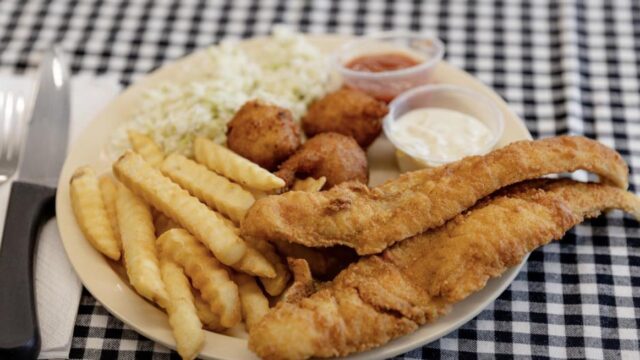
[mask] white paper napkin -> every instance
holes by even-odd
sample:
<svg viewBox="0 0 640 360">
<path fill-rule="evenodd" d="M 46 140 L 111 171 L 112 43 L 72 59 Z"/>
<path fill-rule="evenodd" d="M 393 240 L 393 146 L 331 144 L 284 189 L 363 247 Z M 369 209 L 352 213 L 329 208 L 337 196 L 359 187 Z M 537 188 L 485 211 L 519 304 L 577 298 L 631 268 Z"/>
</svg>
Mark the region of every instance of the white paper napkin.
<svg viewBox="0 0 640 360">
<path fill-rule="evenodd" d="M 39 359 L 64 359 L 68 358 L 81 292 L 82 286 L 66 256 L 58 231 L 57 224 L 54 219 L 46 224 L 41 232 L 36 250 L 35 277 L 38 317 L 42 342 Z M 98 111 L 117 95 L 120 87 L 116 77 L 103 77 L 77 76 L 72 79 L 71 88 L 71 119 L 69 139 L 71 144 Z M 31 96 L 35 78 L 31 76 L 0 75 L 0 89 L 18 91 L 27 96 Z M 7 182 L 0 186 L 0 230 L 3 229 L 11 183 Z"/>
</svg>

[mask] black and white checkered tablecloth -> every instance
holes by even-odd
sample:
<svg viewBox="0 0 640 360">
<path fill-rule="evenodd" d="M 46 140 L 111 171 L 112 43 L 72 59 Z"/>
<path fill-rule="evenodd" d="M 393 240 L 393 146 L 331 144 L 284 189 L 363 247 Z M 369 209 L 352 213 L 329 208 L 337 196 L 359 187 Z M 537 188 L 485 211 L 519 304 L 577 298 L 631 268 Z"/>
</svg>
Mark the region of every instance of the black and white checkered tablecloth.
<svg viewBox="0 0 640 360">
<path fill-rule="evenodd" d="M 225 38 L 239 38 L 268 33 L 274 23 L 287 23 L 304 32 L 364 33 L 382 29 L 411 29 L 436 34 L 447 44 L 447 61 L 468 71 L 498 91 L 524 119 L 534 138 L 569 133 L 594 137 L 620 151 L 631 167 L 631 190 L 640 188 L 640 1 L 469 0 L 415 1 L 239 0 L 214 1 L 200 0 L 54 0 L 1 0 L 0 5 L 0 70 L 18 72 L 34 67 L 38 52 L 59 40 L 72 57 L 73 72 L 118 74 L 125 85 L 165 62 Z M 534 252 L 514 283 L 486 310 L 456 331 L 420 349 L 404 354 L 401 358 L 485 358 L 518 356 L 540 358 L 640 359 L 640 233 L 638 223 L 617 212 L 577 226 L 561 241 Z M 86 291 L 81 301 L 70 358 L 177 358 L 176 354 L 144 338 L 107 313 Z"/>
</svg>

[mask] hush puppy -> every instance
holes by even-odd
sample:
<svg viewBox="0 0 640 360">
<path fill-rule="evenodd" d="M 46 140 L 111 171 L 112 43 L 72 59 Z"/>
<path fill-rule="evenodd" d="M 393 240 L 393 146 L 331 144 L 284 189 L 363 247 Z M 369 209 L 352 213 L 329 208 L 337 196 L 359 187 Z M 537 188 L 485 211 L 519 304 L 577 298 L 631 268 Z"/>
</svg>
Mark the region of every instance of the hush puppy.
<svg viewBox="0 0 640 360">
<path fill-rule="evenodd" d="M 246 103 L 240 108 L 228 125 L 227 140 L 227 145 L 229 149 L 270 171 L 275 170 L 280 163 L 292 155 L 301 144 L 299 127 L 294 121 L 290 111 L 277 106 L 254 100 Z"/>
<path fill-rule="evenodd" d="M 328 132 L 336 132 L 353 137 L 364 150 L 379 136 L 382 126 L 382 119 L 388 112 L 387 105 L 383 102 L 379 101 L 363 92 L 353 89 L 343 88 L 335 92 L 329 94 L 311 104 L 306 115 L 302 118 L 302 126 L 307 136 L 311 137 L 319 133 Z"/>
<path fill-rule="evenodd" d="M 319 134 L 305 142 L 299 150 L 282 164 L 276 174 L 291 186 L 296 177 L 303 178 L 310 176 L 314 178 L 326 177 L 325 189 L 346 181 L 357 181 L 367 184 L 369 174 L 366 154 L 353 138 L 341 134 L 328 132 Z"/>
</svg>

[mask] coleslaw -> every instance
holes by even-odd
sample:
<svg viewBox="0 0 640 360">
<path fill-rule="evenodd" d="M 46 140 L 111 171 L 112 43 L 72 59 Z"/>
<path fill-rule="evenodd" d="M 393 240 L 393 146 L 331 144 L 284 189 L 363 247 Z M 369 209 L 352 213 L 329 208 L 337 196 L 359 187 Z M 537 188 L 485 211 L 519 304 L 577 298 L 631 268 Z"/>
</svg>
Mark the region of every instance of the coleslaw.
<svg viewBox="0 0 640 360">
<path fill-rule="evenodd" d="M 109 152 L 111 156 L 116 157 L 129 148 L 127 132 L 133 130 L 148 135 L 168 153 L 175 152 L 192 157 L 192 143 L 196 136 L 203 136 L 220 143 L 225 142 L 226 126 L 238 109 L 248 100 L 259 99 L 289 109 L 296 120 L 300 119 L 310 102 L 329 91 L 330 68 L 325 57 L 301 35 L 293 32 L 284 27 L 276 27 L 273 32 L 273 41 L 261 53 L 259 59 L 251 59 L 235 42 L 224 42 L 220 46 L 207 49 L 202 64 L 203 78 L 183 83 L 167 83 L 146 93 L 139 109 L 131 119 L 118 128 L 112 137 Z"/>
</svg>

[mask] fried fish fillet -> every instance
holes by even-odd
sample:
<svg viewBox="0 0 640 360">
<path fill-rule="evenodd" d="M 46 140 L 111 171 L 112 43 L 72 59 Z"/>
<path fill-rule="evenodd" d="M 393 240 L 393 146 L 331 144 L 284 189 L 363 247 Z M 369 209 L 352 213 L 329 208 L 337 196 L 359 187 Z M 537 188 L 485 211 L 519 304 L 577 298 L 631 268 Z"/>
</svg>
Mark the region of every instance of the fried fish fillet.
<svg viewBox="0 0 640 360">
<path fill-rule="evenodd" d="M 640 218 L 640 200 L 634 195 L 618 188 L 599 184 L 587 184 L 568 181 L 554 181 L 540 189 L 528 189 L 494 198 L 453 219 L 440 228 L 414 237 L 397 244 L 380 255 L 373 255 L 362 259 L 339 274 L 334 281 L 311 296 L 295 304 L 281 303 L 250 331 L 249 347 L 264 359 L 296 359 L 341 356 L 375 347 L 408 333 L 448 312 L 452 305 L 484 287 L 490 278 L 499 276 L 510 267 L 519 263 L 527 253 L 555 239 L 560 239 L 566 231 L 588 217 L 595 217 L 604 210 L 620 208 Z"/>
<path fill-rule="evenodd" d="M 280 254 L 284 257 L 296 259 L 304 259 L 309 267 L 313 276 L 321 280 L 332 280 L 336 275 L 350 264 L 358 260 L 356 252 L 351 248 L 343 246 L 336 246 L 328 248 L 312 248 L 297 244 L 284 241 L 272 241 L 272 243 L 277 249 Z"/>
<path fill-rule="evenodd" d="M 242 225 L 242 234 L 270 240 L 282 240 L 311 247 L 324 247 L 343 245 L 354 248 L 360 255 L 379 253 L 393 243 L 436 227 L 474 205 L 478 200 L 508 185 L 549 174 L 567 172 L 583 169 L 598 174 L 603 182 L 623 189 L 627 187 L 628 168 L 619 153 L 596 141 L 581 137 L 564 136 L 534 141 L 522 141 L 514 143 L 483 156 L 471 156 L 445 166 L 408 173 L 372 189 L 360 184 L 346 183 L 335 187 L 329 191 L 314 193 L 292 191 L 278 196 L 269 196 L 256 202 L 247 213 Z"/>
<path fill-rule="evenodd" d="M 305 259 L 287 258 L 288 264 L 293 276 L 293 282 L 282 294 L 279 301 L 291 303 L 295 303 L 311 295 L 315 292 L 317 284 L 314 280 L 308 263 Z"/>
</svg>

